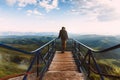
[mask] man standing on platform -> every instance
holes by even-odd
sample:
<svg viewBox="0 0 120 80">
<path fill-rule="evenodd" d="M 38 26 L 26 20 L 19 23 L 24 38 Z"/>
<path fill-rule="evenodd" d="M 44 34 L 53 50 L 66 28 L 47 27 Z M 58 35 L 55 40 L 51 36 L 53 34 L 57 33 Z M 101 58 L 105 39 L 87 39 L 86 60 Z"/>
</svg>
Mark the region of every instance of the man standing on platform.
<svg viewBox="0 0 120 80">
<path fill-rule="evenodd" d="M 66 29 L 65 31 L 65 27 L 61 27 L 63 28 L 60 30 L 58 38 L 62 39 L 61 40 L 62 50 L 62 52 L 63 54 L 66 48 L 66 42 L 68 38 L 68 35 Z"/>
</svg>

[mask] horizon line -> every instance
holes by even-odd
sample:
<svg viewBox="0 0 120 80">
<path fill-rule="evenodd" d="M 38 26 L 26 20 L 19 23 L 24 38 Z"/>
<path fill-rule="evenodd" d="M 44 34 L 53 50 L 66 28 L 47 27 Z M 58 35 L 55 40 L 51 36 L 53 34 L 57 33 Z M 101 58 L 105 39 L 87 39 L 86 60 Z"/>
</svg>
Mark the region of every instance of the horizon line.
<svg viewBox="0 0 120 80">
<path fill-rule="evenodd" d="M 20 35 L 26 35 L 24 34 L 27 33 L 53 33 L 58 34 L 60 32 L 44 32 L 46 31 L 42 32 L 38 32 L 32 31 L 27 32 L 28 31 L 24 32 L 26 31 L 2 31 L 4 32 L 0 32 L 0 36 L 3 35 L 4 37 L 3 33 L 22 33 L 24 33 Z M 71 34 L 78 35 L 105 35 L 108 36 L 106 35 L 111 36 L 119 36 L 120 34 L 105 34 L 93 33 L 80 33 L 68 32 L 71 36 Z M 15 34 L 14 35 L 18 35 L 19 34 Z M 51 34 L 49 35 L 54 35 L 52 34 Z M 29 35 L 33 35 L 31 34 L 30 34 Z M 10 34 L 8 34 L 9 36 Z M 13 34 L 12 34 L 10 35 L 13 35 Z M 26 34 L 27 35 L 29 34 Z M 38 34 L 36 34 L 36 35 L 37 35 Z M 6 35 L 7 35 L 7 34 L 6 34 Z"/>
</svg>

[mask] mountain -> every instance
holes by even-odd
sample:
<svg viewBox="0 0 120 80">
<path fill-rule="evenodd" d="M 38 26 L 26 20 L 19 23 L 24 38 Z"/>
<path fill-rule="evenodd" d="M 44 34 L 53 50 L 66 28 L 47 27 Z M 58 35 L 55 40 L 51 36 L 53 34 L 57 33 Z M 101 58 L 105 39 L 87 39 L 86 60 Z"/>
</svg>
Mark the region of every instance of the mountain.
<svg viewBox="0 0 120 80">
<path fill-rule="evenodd" d="M 111 36 L 97 35 L 80 35 L 74 38 L 81 42 L 90 47 L 101 50 L 102 49 L 108 48 L 114 46 L 118 44 L 120 44 L 120 36 Z"/>
<path fill-rule="evenodd" d="M 21 36 L 25 35 L 30 36 L 42 36 L 53 35 L 57 35 L 57 33 L 53 32 L 0 32 L 0 36 Z"/>
<path fill-rule="evenodd" d="M 120 36 L 119 35 L 117 36 L 110 36 L 96 35 L 80 35 L 77 37 L 74 38 L 86 45 L 94 49 L 101 50 L 106 49 L 113 46 L 120 44 Z M 120 59 L 120 53 L 119 55 L 120 49 L 119 48 L 108 52 L 103 53 L 99 53 L 95 54 L 96 58 L 101 59 Z"/>
</svg>

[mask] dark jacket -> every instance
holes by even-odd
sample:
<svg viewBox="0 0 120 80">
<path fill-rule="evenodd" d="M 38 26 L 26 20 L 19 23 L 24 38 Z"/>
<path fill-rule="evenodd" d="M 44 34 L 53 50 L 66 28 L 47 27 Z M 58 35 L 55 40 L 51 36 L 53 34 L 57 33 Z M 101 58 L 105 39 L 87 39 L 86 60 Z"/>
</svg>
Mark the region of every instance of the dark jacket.
<svg viewBox="0 0 120 80">
<path fill-rule="evenodd" d="M 60 30 L 58 38 L 61 38 L 61 40 L 67 40 L 68 39 L 68 35 L 66 30 Z"/>
</svg>

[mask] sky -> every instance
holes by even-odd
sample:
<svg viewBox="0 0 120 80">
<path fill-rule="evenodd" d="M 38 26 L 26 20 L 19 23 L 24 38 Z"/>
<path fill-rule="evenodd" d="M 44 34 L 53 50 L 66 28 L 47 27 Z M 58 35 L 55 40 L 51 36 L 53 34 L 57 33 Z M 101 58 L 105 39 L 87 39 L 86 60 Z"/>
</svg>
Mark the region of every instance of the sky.
<svg viewBox="0 0 120 80">
<path fill-rule="evenodd" d="M 0 0 L 0 32 L 12 31 L 19 32 L 59 32 L 62 26 L 66 27 L 66 30 L 71 33 L 86 34 L 93 34 L 112 35 L 120 35 L 120 4 L 119 6 L 120 0 Z"/>
</svg>

